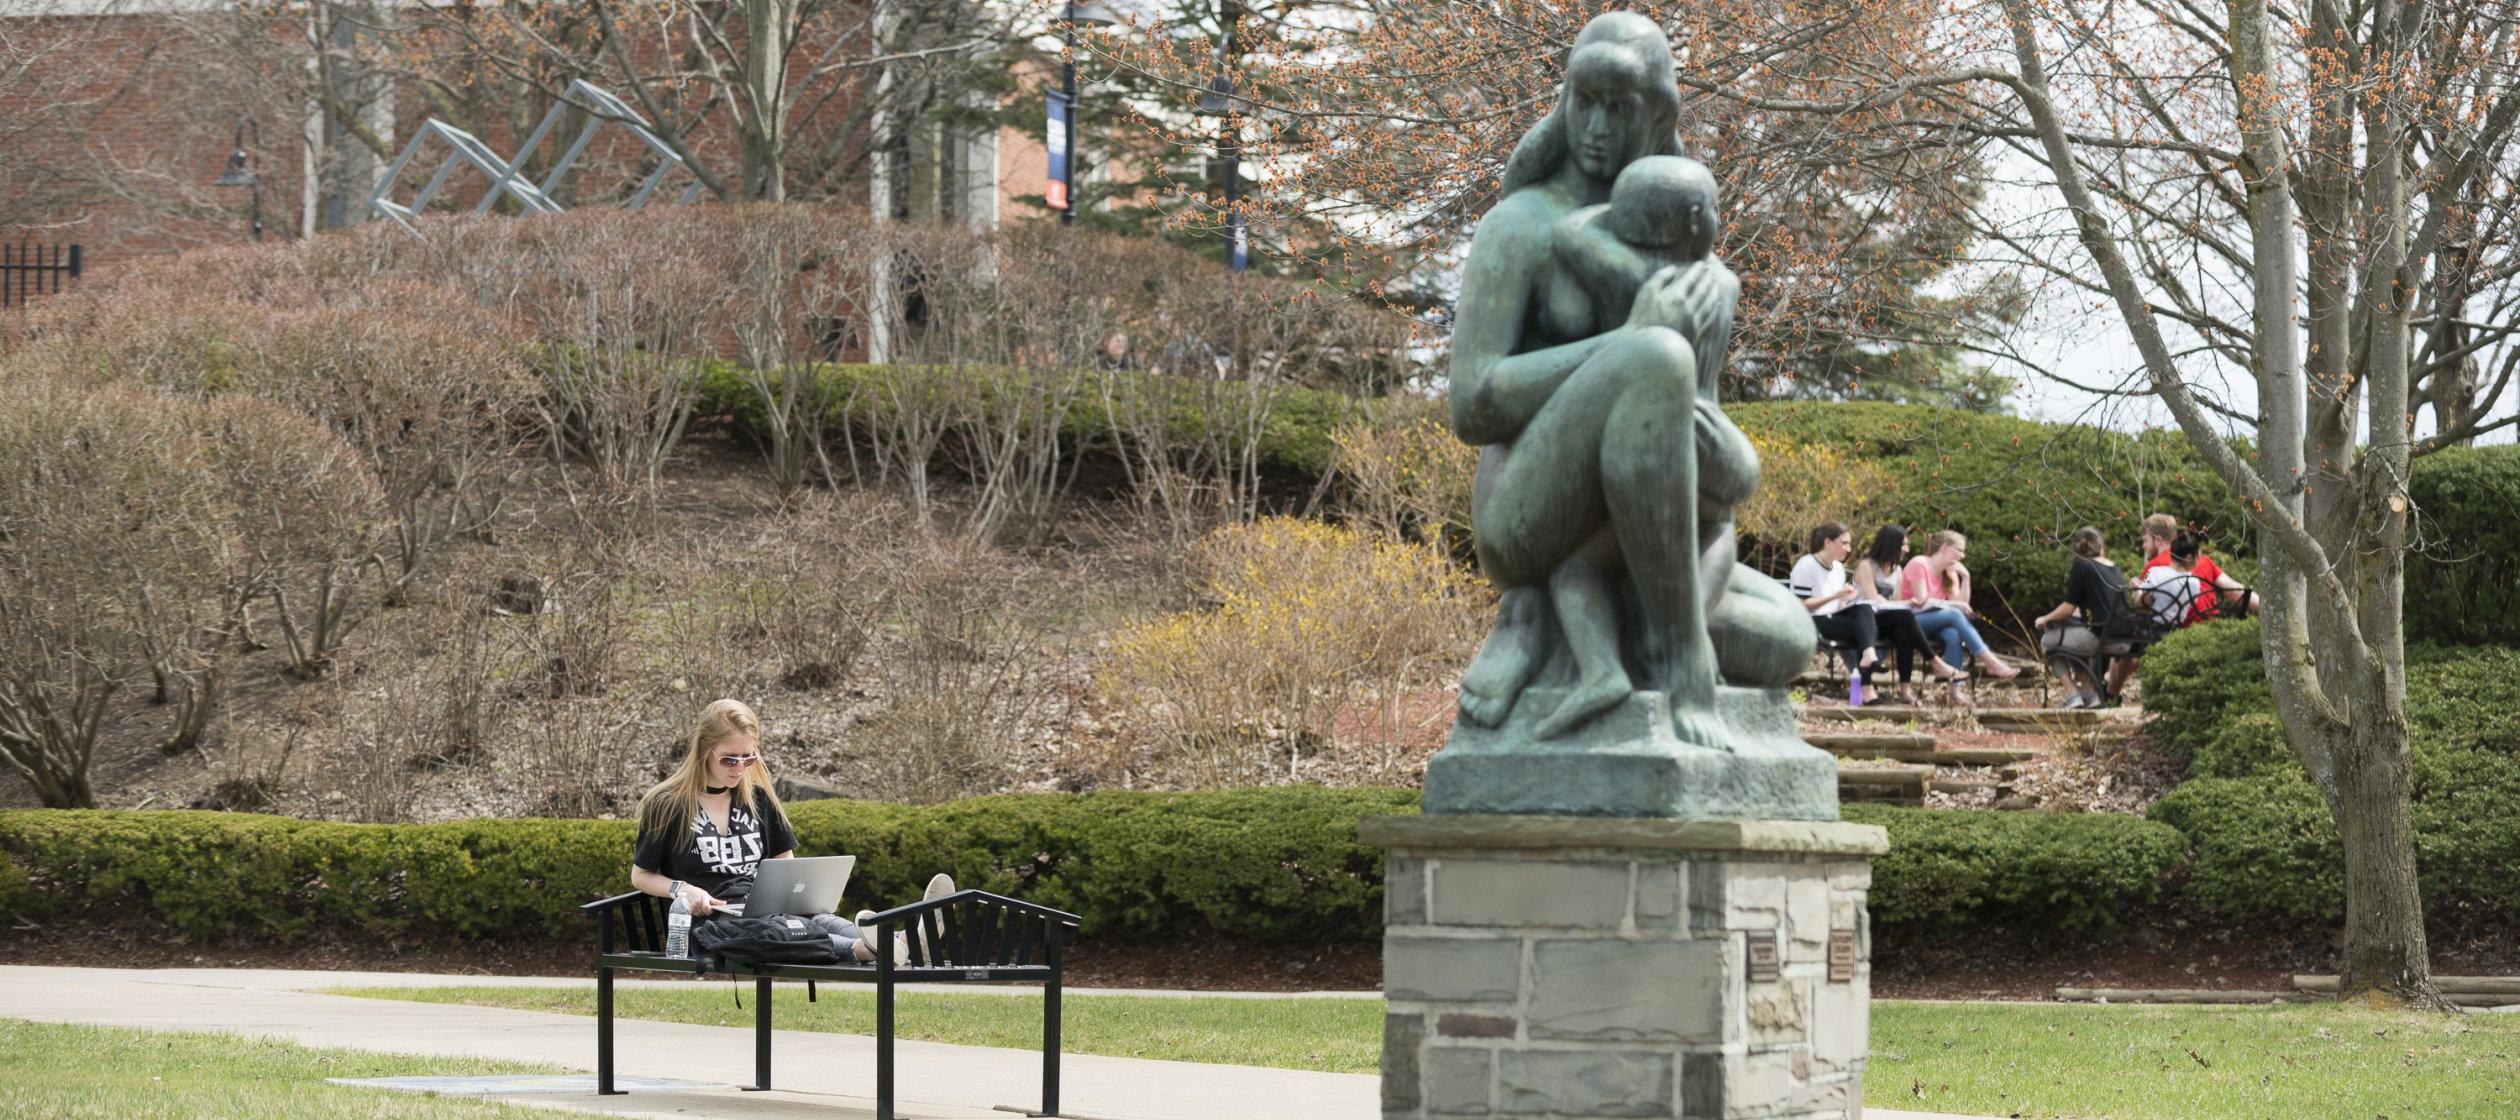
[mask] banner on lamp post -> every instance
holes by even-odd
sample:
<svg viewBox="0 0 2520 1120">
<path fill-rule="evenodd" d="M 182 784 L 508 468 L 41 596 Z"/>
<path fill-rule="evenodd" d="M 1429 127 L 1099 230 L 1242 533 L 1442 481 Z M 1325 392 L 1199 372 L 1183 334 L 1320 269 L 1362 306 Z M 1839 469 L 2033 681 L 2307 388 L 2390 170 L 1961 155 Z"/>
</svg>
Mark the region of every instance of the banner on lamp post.
<svg viewBox="0 0 2520 1120">
<path fill-rule="evenodd" d="M 1047 156 L 1045 200 L 1053 210 L 1071 211 L 1071 143 L 1073 108 L 1069 98 L 1062 92 L 1049 92 L 1046 140 Z"/>
<path fill-rule="evenodd" d="M 1230 212 L 1227 219 L 1230 239 L 1230 269 L 1235 272 L 1245 271 L 1248 263 L 1248 234 L 1240 211 Z"/>
</svg>

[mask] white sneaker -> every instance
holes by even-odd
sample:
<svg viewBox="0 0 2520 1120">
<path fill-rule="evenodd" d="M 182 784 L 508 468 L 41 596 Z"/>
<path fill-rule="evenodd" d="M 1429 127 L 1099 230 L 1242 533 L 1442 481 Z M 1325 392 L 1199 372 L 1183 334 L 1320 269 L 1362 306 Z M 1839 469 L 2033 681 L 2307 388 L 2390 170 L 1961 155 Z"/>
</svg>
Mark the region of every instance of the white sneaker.
<svg viewBox="0 0 2520 1120">
<path fill-rule="evenodd" d="M 859 935 L 856 944 L 860 946 L 868 946 L 867 921 L 876 913 L 872 910 L 862 909 L 855 914 L 853 922 L 859 929 Z M 864 959 L 858 956 L 853 948 L 849 955 L 850 963 L 866 963 L 874 960 L 874 952 L 870 947 Z"/>
<path fill-rule="evenodd" d="M 2067 696 L 2056 706 L 2060 709 L 2070 710 L 2084 708 L 2084 697 L 2079 693 L 2074 693 Z"/>
<path fill-rule="evenodd" d="M 955 893 L 956 885 L 950 874 L 940 872 L 931 878 L 925 889 L 922 901 L 933 901 Z M 931 965 L 938 963 L 939 958 L 938 947 L 927 933 L 926 915 L 922 915 L 914 928 L 918 930 L 922 939 L 923 955 Z M 907 954 L 906 942 L 897 951 Z"/>
</svg>

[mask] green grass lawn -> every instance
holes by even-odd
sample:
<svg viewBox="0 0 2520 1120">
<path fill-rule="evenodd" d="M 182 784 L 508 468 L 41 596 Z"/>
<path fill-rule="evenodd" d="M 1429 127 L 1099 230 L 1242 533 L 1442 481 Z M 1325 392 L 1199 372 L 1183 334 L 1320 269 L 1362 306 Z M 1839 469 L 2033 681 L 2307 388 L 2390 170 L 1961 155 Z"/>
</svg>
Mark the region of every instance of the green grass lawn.
<svg viewBox="0 0 2520 1120">
<path fill-rule="evenodd" d="M 2520 1015 L 2436 1016 L 2317 1004 L 2253 1008 L 1885 1003 L 1874 1004 L 1867 1106 L 2009 1117 L 2126 1120 L 2370 1120 L 2463 1119 L 2520 1115 Z M 1066 1048 L 1072 1052 L 1344 1072 L 1373 1072 L 1379 1054 L 1382 1005 L 1374 1001 L 1070 997 L 1066 1002 Z M 901 996 L 902 1037 L 1019 1048 L 1038 1046 L 1038 1004 L 1030 999 L 921 992 Z M 689 989 L 624 988 L 617 992 L 619 1014 L 634 1018 L 749 1027 L 752 1012 L 735 1008 L 729 984 Z M 586 988 L 342 989 L 341 994 L 590 1014 L 593 993 Z M 775 1010 L 780 1028 L 872 1033 L 872 996 L 863 989 L 834 987 L 811 1006 L 785 985 Z"/>
<path fill-rule="evenodd" d="M 569 1072 L 555 1067 L 449 1058 L 402 1056 L 313 1048 L 244 1036 L 46 1024 L 0 1018 L 0 1117 L 74 1120 L 548 1120 L 550 1113 L 518 1106 L 326 1084 L 326 1077 L 449 1076 Z"/>
<path fill-rule="evenodd" d="M 1062 1032 L 1065 1052 L 1354 1073 L 1373 1073 L 1378 1065 L 1384 1007 L 1380 1001 L 1352 999 L 1257 1000 L 1070 996 L 1063 1001 Z M 1039 1049 L 1042 1005 L 1036 995 L 1010 996 L 906 991 L 897 997 L 897 1033 L 902 1038 L 987 1046 Z M 616 1014 L 621 1017 L 749 1028 L 754 1023 L 749 980 L 740 986 L 746 1003 L 737 1007 L 734 983 L 692 984 L 686 990 L 637 987 L 616 988 Z M 592 988 L 510 987 L 452 987 L 421 989 L 337 989 L 334 994 L 592 1015 Z M 869 987 L 822 985 L 818 1002 L 807 1003 L 802 985 L 782 984 L 772 1007 L 778 1029 L 873 1034 L 874 1000 Z"/>
</svg>

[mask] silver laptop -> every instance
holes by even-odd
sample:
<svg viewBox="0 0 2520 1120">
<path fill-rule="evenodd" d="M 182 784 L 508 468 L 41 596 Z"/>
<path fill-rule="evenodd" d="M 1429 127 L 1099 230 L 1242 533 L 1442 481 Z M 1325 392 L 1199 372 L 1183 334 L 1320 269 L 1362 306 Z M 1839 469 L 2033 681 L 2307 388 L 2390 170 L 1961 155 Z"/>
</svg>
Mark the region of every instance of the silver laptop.
<svg viewBox="0 0 2520 1120">
<path fill-rule="evenodd" d="M 743 903 L 727 907 L 728 912 L 737 916 L 811 915 L 835 912 L 855 862 L 855 856 L 842 856 L 764 859 L 757 864 L 755 883 Z"/>
</svg>

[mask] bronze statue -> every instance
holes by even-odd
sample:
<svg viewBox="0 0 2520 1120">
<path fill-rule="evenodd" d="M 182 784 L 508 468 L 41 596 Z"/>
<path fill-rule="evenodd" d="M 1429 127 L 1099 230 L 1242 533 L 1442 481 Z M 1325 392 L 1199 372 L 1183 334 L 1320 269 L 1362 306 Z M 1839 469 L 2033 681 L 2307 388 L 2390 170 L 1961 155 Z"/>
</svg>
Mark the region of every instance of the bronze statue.
<svg viewBox="0 0 2520 1120">
<path fill-rule="evenodd" d="M 1594 19 L 1575 41 L 1559 105 L 1524 137 L 1509 161 L 1500 201 L 1482 220 L 1472 241 L 1453 337 L 1452 410 L 1455 434 L 1483 448 L 1472 511 L 1481 565 L 1503 593 L 1497 623 L 1462 681 L 1456 747 L 1470 734 L 1492 754 L 1560 741 L 1645 736 L 1673 748 L 1739 752 L 1746 735 L 1717 711 L 1721 684 L 1775 693 L 1804 667 L 1816 641 L 1803 611 L 1775 581 L 1736 562 L 1731 512 L 1757 485 L 1756 452 L 1718 407 L 1716 388 L 1740 289 L 1737 277 L 1716 257 L 1717 199 L 1713 174 L 1681 153 L 1675 128 L 1679 102 L 1669 42 L 1647 18 L 1613 12 Z M 1645 727 L 1608 731 L 1592 725 L 1647 693 L 1660 694 Z M 1582 793 L 1533 792 L 1532 811 L 1593 812 Z M 1429 811 L 1444 811 L 1451 790 L 1440 754 L 1429 776 Z M 1773 746 L 1772 718 L 1758 719 Z"/>
</svg>

